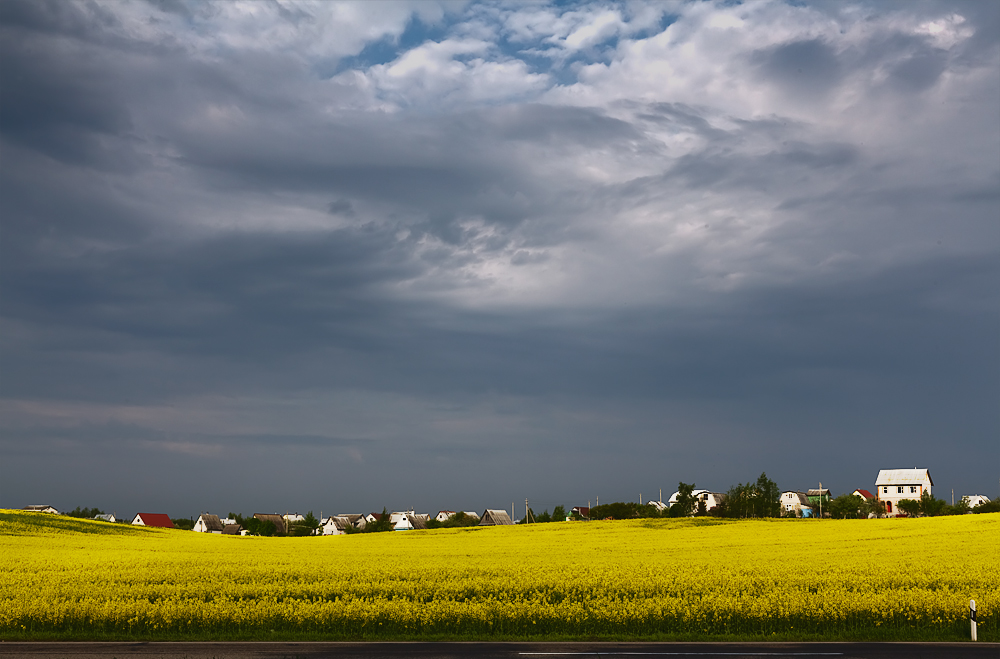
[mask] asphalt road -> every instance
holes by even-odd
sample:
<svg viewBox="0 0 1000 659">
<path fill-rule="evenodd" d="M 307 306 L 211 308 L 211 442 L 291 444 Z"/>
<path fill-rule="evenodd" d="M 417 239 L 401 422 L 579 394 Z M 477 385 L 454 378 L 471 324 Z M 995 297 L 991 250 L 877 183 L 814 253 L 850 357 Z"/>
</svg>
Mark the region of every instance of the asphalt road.
<svg viewBox="0 0 1000 659">
<path fill-rule="evenodd" d="M 267 642 L 259 643 L 206 642 L 198 643 L 110 643 L 90 642 L 68 643 L 34 643 L 0 642 L 0 656 L 54 659 L 96 657 L 154 657 L 158 659 L 223 659 L 248 657 L 254 659 L 317 659 L 327 657 L 341 659 L 399 658 L 403 657 L 457 659 L 571 659 L 593 657 L 708 659 L 770 658 L 835 659 L 936 659 L 967 658 L 1000 659 L 1000 643 L 658 643 L 328 643 L 324 642 L 304 643 Z"/>
</svg>

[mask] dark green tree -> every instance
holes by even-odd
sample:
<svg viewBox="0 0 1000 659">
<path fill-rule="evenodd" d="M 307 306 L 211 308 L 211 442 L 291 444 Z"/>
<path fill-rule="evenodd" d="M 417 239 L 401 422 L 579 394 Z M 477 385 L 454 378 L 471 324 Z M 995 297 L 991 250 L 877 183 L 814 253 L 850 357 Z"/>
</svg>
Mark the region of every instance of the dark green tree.
<svg viewBox="0 0 1000 659">
<path fill-rule="evenodd" d="M 365 533 L 393 531 L 394 529 L 393 525 L 391 521 L 391 517 L 386 508 L 384 507 L 379 519 L 373 522 L 368 523 L 363 530 Z"/>
<path fill-rule="evenodd" d="M 690 484 L 679 482 L 677 498 L 670 508 L 670 517 L 685 517 L 694 515 L 697 509 L 697 500 L 693 493 L 696 486 L 694 483 Z"/>
<path fill-rule="evenodd" d="M 298 537 L 311 535 L 315 535 L 316 531 L 320 527 L 320 522 L 314 515 L 310 510 L 303 518 L 303 520 L 295 522 L 289 526 L 289 535 Z"/>
<path fill-rule="evenodd" d="M 79 506 L 66 514 L 67 516 L 77 518 L 91 519 L 95 517 L 99 514 L 105 514 L 104 511 L 97 508 L 80 508 Z"/>
<path fill-rule="evenodd" d="M 756 481 L 755 494 L 760 517 L 779 517 L 781 509 L 780 500 L 780 490 L 775 482 L 769 479 L 763 471 Z"/>
<path fill-rule="evenodd" d="M 897 502 L 896 507 L 900 511 L 911 517 L 915 517 L 920 513 L 921 507 L 920 501 L 912 499 L 902 499 Z"/>
<path fill-rule="evenodd" d="M 1000 512 L 1000 499 L 990 501 L 985 501 L 978 504 L 971 509 L 974 514 L 989 513 Z"/>
<path fill-rule="evenodd" d="M 564 506 L 559 505 L 554 508 L 551 516 L 553 521 L 561 522 L 566 520 L 567 514 Z"/>
<path fill-rule="evenodd" d="M 856 519 L 859 515 L 864 501 L 859 497 L 853 494 L 845 493 L 828 502 L 828 508 L 831 518 L 838 519 Z"/>
<path fill-rule="evenodd" d="M 942 499 L 938 499 L 925 490 L 919 501 L 919 510 L 922 515 L 927 516 L 937 516 L 943 514 L 948 503 Z"/>
</svg>

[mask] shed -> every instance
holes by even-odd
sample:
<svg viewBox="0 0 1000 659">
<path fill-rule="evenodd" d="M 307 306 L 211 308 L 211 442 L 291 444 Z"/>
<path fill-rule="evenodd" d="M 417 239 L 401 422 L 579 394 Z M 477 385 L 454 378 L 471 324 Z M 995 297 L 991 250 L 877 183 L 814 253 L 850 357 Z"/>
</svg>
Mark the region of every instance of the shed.
<svg viewBox="0 0 1000 659">
<path fill-rule="evenodd" d="M 505 509 L 486 509 L 481 517 L 480 526 L 513 525 L 513 523 Z"/>
<path fill-rule="evenodd" d="M 238 524 L 227 524 L 223 525 L 222 532 L 223 535 L 242 535 L 242 526 Z"/>
</svg>

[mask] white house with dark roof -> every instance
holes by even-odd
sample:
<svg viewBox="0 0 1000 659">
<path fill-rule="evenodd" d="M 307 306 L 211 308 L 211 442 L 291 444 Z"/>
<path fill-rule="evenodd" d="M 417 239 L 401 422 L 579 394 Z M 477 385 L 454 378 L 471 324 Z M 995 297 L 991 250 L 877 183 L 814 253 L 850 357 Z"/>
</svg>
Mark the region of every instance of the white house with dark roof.
<svg viewBox="0 0 1000 659">
<path fill-rule="evenodd" d="M 912 468 L 914 469 L 896 469 L 880 470 L 875 483 L 877 499 L 885 505 L 887 515 L 894 516 L 899 515 L 898 502 L 904 499 L 919 500 L 924 493 L 931 495 L 933 483 L 928 469 Z"/>
<path fill-rule="evenodd" d="M 193 527 L 193 531 L 197 532 L 223 534 L 224 525 L 217 515 L 209 514 L 201 514 Z"/>
<path fill-rule="evenodd" d="M 781 510 L 786 516 L 793 515 L 800 517 L 804 516 L 808 517 L 813 515 L 813 507 L 806 492 L 799 491 L 786 491 L 781 493 L 780 498 Z"/>
</svg>

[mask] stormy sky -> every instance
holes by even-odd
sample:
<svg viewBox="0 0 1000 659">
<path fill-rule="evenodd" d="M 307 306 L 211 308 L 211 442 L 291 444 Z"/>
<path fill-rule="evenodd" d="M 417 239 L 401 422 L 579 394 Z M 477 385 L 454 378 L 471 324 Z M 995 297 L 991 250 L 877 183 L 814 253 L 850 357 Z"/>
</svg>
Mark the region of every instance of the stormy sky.
<svg viewBox="0 0 1000 659">
<path fill-rule="evenodd" d="M 938 497 L 1000 493 L 1000 4 L 983 2 L 514 2 L 240 3 L 5 0 L 0 15 L 0 508 L 40 503 L 188 516 L 204 512 L 475 510 L 531 500 L 535 509 L 667 496 L 681 480 L 720 492 L 765 472 L 783 488 L 872 489 L 879 468 L 929 467 Z"/>
</svg>

